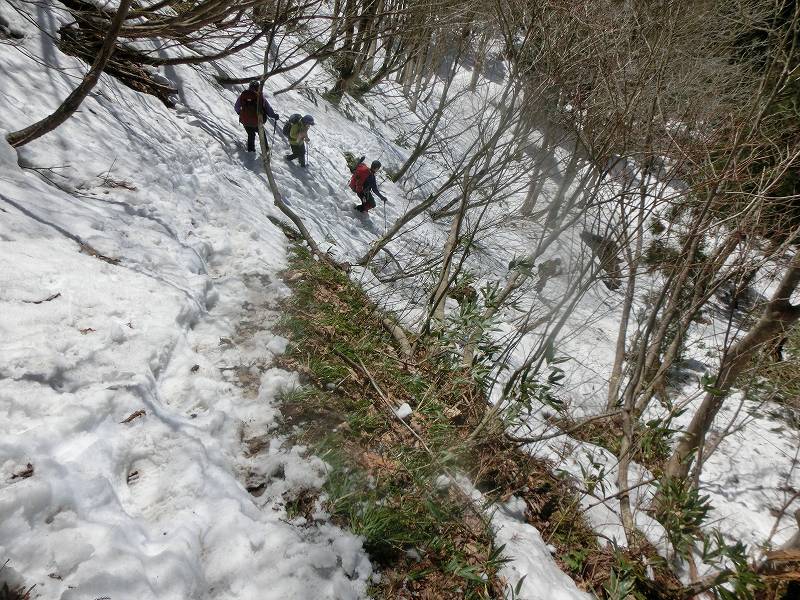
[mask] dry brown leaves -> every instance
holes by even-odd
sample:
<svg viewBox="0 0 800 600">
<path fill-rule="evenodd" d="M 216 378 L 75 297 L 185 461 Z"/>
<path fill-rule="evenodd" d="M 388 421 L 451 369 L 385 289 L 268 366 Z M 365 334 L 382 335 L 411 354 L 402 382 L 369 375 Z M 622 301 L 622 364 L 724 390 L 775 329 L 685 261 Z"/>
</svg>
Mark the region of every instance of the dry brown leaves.
<svg viewBox="0 0 800 600">
<path fill-rule="evenodd" d="M 124 424 L 129 423 L 139 417 L 145 416 L 146 412 L 143 408 L 130 414 L 127 418 L 120 422 L 120 424 Z"/>
</svg>

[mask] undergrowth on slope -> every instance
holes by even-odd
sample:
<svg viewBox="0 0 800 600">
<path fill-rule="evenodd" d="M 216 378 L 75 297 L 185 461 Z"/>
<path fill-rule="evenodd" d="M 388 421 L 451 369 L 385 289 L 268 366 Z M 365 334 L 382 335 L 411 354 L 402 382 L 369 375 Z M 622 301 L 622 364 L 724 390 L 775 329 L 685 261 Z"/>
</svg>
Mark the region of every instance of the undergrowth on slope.
<svg viewBox="0 0 800 600">
<path fill-rule="evenodd" d="M 670 423 L 662 419 L 653 419 L 646 422 L 636 421 L 634 427 L 632 459 L 639 464 L 646 467 L 657 477 L 663 473 L 663 469 L 670 455 L 671 449 L 670 441 L 675 431 L 670 427 Z M 564 416 L 558 419 L 555 424 L 564 429 L 570 429 L 573 438 L 602 447 L 616 456 L 619 454 L 622 437 L 622 423 L 619 415 L 612 415 L 603 419 L 599 419 L 585 424 L 579 428 L 575 428 L 577 422 Z"/>
<path fill-rule="evenodd" d="M 335 521 L 359 535 L 382 576 L 371 592 L 375 598 L 504 598 L 505 583 L 498 573 L 504 562 L 503 548 L 495 546 L 485 507 L 477 505 L 454 481 L 466 476 L 491 504 L 517 496 L 525 502 L 527 519 L 554 549 L 554 560 L 584 588 L 603 598 L 671 598 L 668 590 L 676 584 L 658 567 L 654 582 L 647 569 L 658 561 L 648 548 L 625 550 L 600 546 L 582 514 L 579 497 L 571 481 L 558 475 L 555 466 L 527 455 L 506 439 L 502 421 L 490 422 L 474 440 L 469 436 L 486 414 L 487 405 L 481 388 L 470 371 L 454 366 L 437 343 L 419 340 L 411 357 L 403 356 L 381 323 L 382 317 L 368 297 L 345 274 L 320 261 L 315 261 L 305 249 L 296 247 L 284 278 L 294 293 L 285 303 L 281 331 L 290 341 L 286 354 L 279 359 L 280 366 L 300 373 L 303 386 L 283 394 L 284 427 L 298 442 L 307 444 L 331 466 L 322 498 L 299 497 L 287 506 L 288 516 L 311 516 L 314 503 L 320 499 Z M 407 402 L 414 411 L 403 422 L 393 411 Z"/>
<path fill-rule="evenodd" d="M 457 472 L 468 472 L 475 455 L 457 444 L 459 429 L 483 413 L 477 389 L 466 375 L 441 372 L 404 360 L 361 290 L 351 284 L 345 275 L 311 258 L 305 251 L 297 249 L 287 279 L 295 292 L 286 307 L 283 331 L 292 342 L 281 364 L 305 375 L 308 384 L 283 396 L 283 411 L 288 425 L 298 425 L 297 438 L 311 446 L 332 467 L 324 490 L 326 508 L 335 519 L 363 538 L 366 549 L 383 574 L 373 593 L 378 598 L 502 598 L 503 584 L 496 575 L 503 562 L 501 548 L 496 548 L 484 513 L 459 487 L 441 478 Z M 406 401 L 416 409 L 405 427 L 392 411 Z"/>
</svg>

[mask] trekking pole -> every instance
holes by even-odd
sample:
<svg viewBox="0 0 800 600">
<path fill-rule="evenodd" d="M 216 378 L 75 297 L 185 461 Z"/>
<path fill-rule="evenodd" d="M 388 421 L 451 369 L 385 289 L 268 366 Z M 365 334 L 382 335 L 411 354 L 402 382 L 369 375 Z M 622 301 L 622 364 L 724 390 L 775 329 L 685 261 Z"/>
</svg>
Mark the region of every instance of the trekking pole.
<svg viewBox="0 0 800 600">
<path fill-rule="evenodd" d="M 306 169 L 309 165 L 308 159 L 309 155 L 308 144 L 306 143 L 304 143 L 304 147 L 305 157 Z"/>
<path fill-rule="evenodd" d="M 383 201 L 384 207 L 383 215 L 384 217 L 384 235 L 386 235 L 387 229 L 387 225 L 386 206 L 386 202 L 385 200 Z"/>
</svg>

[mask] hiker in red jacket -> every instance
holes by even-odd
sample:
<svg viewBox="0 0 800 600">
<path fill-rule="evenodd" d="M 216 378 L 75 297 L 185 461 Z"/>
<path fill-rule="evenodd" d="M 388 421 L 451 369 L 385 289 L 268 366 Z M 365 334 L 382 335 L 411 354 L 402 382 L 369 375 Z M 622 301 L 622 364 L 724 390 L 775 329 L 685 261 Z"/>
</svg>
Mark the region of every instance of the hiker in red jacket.
<svg viewBox="0 0 800 600">
<path fill-rule="evenodd" d="M 258 103 L 260 97 L 262 104 L 262 120 L 264 115 L 271 119 L 278 120 L 279 116 L 272 108 L 263 95 L 258 92 L 259 84 L 257 80 L 249 83 L 248 89 L 242 92 L 235 104 L 235 110 L 239 117 L 239 121 L 244 127 L 247 133 L 247 152 L 255 152 L 255 137 L 257 133 L 259 124 L 258 115 Z"/>
<path fill-rule="evenodd" d="M 362 157 L 354 170 L 350 183 L 350 188 L 356 192 L 362 204 L 355 207 L 358 210 L 365 213 L 376 206 L 373 194 L 386 202 L 386 197 L 379 191 L 375 175 L 382 165 L 379 161 L 373 161 L 369 168 L 364 161 L 364 157 Z"/>
</svg>

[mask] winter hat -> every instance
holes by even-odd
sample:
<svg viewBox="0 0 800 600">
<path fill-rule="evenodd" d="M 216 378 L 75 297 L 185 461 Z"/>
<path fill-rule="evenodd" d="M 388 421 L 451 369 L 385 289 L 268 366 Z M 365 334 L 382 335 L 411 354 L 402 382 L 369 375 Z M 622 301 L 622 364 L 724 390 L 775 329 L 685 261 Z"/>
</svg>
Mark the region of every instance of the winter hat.
<svg viewBox="0 0 800 600">
<path fill-rule="evenodd" d="M 309 125 L 313 125 L 315 124 L 313 116 L 309 115 L 305 115 L 301 120 L 303 124 Z"/>
<path fill-rule="evenodd" d="M 259 86 L 259 82 L 257 81 L 251 81 L 248 86 L 249 91 L 250 90 L 255 91 L 257 90 Z"/>
<path fill-rule="evenodd" d="M 382 165 L 380 161 L 376 160 L 371 163 L 371 168 L 372 170 L 376 170 L 380 169 Z"/>
</svg>

